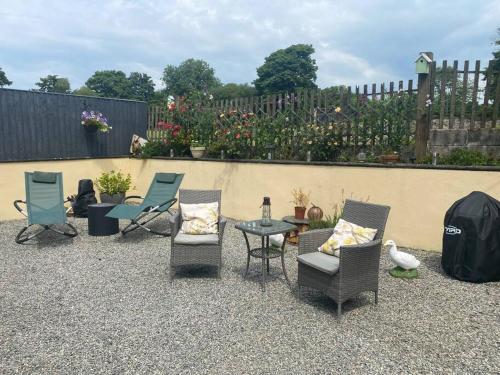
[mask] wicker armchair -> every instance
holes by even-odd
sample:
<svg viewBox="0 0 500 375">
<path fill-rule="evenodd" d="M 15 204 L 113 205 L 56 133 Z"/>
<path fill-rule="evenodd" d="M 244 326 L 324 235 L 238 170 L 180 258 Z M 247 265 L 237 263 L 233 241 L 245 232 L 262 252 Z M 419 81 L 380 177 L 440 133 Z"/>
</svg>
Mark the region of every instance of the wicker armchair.
<svg viewBox="0 0 500 375">
<path fill-rule="evenodd" d="M 179 192 L 179 203 L 193 204 L 219 202 L 219 211 L 218 234 L 194 235 L 179 233 L 182 223 L 182 215 L 180 205 L 177 213 L 170 218 L 171 236 L 171 255 L 170 259 L 171 273 L 171 279 L 174 278 L 176 267 L 188 265 L 210 265 L 218 267 L 218 276 L 220 279 L 220 270 L 222 266 L 222 245 L 223 237 L 226 221 L 220 214 L 221 210 L 221 190 L 187 190 L 181 189 Z"/>
<path fill-rule="evenodd" d="M 342 216 L 344 220 L 363 226 L 378 229 L 374 240 L 366 244 L 341 247 L 339 258 L 319 252 L 318 248 L 333 234 L 333 229 L 322 229 L 305 232 L 299 235 L 298 277 L 299 297 L 301 286 L 310 287 L 321 291 L 338 303 L 338 315 L 340 319 L 342 303 L 364 291 L 373 291 L 375 295 L 375 303 L 378 303 L 378 286 L 379 266 L 383 235 L 390 207 L 350 200 L 346 200 Z"/>
</svg>

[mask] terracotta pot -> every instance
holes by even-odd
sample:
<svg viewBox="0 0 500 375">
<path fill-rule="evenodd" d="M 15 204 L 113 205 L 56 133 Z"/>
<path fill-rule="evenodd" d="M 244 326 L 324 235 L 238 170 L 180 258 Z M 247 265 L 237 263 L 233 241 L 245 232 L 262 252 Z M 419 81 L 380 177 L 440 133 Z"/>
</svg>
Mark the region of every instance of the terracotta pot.
<svg viewBox="0 0 500 375">
<path fill-rule="evenodd" d="M 311 220 L 317 221 L 321 220 L 323 216 L 323 212 L 321 208 L 312 204 L 312 207 L 308 210 L 307 215 L 308 219 Z"/>
<path fill-rule="evenodd" d="M 190 150 L 193 158 L 199 158 L 203 157 L 204 153 L 206 148 L 204 147 L 190 147 Z"/>
<path fill-rule="evenodd" d="M 295 219 L 304 219 L 305 217 L 306 208 L 304 207 L 297 207 L 296 205 L 295 210 Z"/>
<path fill-rule="evenodd" d="M 400 158 L 398 154 L 384 154 L 386 155 L 381 155 L 379 158 L 382 163 L 394 163 L 399 162 Z"/>
<path fill-rule="evenodd" d="M 118 204 L 122 203 L 122 202 L 125 197 L 125 193 L 117 193 L 112 195 L 105 193 L 100 193 L 100 199 L 101 203 L 105 203 Z"/>
</svg>

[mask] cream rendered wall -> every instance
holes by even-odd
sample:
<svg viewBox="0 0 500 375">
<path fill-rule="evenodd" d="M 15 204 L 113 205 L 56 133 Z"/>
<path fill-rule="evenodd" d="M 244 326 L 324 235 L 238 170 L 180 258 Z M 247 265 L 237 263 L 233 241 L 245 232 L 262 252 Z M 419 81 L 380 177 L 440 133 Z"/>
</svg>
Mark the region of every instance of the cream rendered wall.
<svg viewBox="0 0 500 375">
<path fill-rule="evenodd" d="M 483 191 L 500 200 L 500 172 L 472 171 L 334 166 L 221 162 L 157 159 L 142 160 L 119 158 L 89 160 L 22 163 L 0 163 L 1 176 L 7 177 L 0 182 L 0 219 L 20 218 L 11 203 L 15 199 L 24 198 L 23 170 L 60 171 L 64 173 L 65 192 L 75 192 L 79 178 L 96 178 L 103 170 L 118 169 L 132 174 L 136 190 L 129 193 L 145 193 L 155 172 L 169 172 L 186 173 L 181 188 L 202 189 L 223 189 L 223 215 L 237 219 L 250 219 L 259 217 L 263 195 L 271 197 L 273 218 L 277 218 L 294 213 L 290 193 L 293 188 L 302 188 L 311 194 L 312 202 L 322 207 L 326 214 L 332 211 L 335 204 L 340 202 L 343 193 L 344 198 L 362 199 L 391 206 L 385 238 L 394 240 L 400 245 L 423 249 L 440 251 L 444 214 L 453 202 L 475 190 Z"/>
</svg>

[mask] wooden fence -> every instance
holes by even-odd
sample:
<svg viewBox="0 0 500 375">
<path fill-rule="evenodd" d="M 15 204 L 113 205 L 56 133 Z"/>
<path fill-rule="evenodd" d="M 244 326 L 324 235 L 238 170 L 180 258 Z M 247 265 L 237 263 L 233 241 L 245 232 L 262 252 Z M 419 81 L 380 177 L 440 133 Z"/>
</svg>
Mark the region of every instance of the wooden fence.
<svg viewBox="0 0 500 375">
<path fill-rule="evenodd" d="M 300 90 L 296 92 L 221 100 L 205 100 L 200 106 L 205 110 L 225 112 L 233 110 L 252 112 L 259 116 L 274 117 L 282 112 L 291 111 L 301 114 L 302 120 L 306 123 L 314 122 L 319 113 L 332 114 L 338 106 L 344 113 L 342 124 L 348 137 L 356 132 L 356 128 L 370 109 L 362 104 L 368 102 L 383 101 L 405 94 L 412 98 L 419 92 L 412 79 L 406 82 L 402 81 L 358 86 L 344 86 L 322 90 Z M 456 59 L 450 67 L 445 59 L 439 69 L 434 61 L 431 67 L 429 96 L 430 128 L 450 128 L 469 129 L 489 127 L 494 129 L 498 123 L 498 110 L 500 99 L 500 87 L 499 72 L 483 69 L 479 60 L 475 61 L 473 68 L 467 59 L 460 68 Z M 148 135 L 153 136 L 161 136 L 162 132 L 157 132 L 157 123 L 168 117 L 167 106 L 150 106 L 148 113 Z M 415 112 L 401 107 L 406 113 L 402 118 L 414 130 Z M 485 86 L 490 88 L 492 81 L 497 83 L 493 90 L 485 90 Z M 381 112 L 379 122 L 388 122 Z M 414 117 L 407 119 L 406 114 Z M 417 105 L 415 100 L 412 105 Z"/>
<path fill-rule="evenodd" d="M 404 133 L 405 143 L 409 143 L 412 132 L 416 98 L 413 80 L 408 80 L 405 84 L 402 80 L 396 83 L 390 82 L 387 88 L 383 83 L 379 85 L 373 84 L 353 88 L 349 86 L 322 90 L 297 90 L 296 92 L 213 101 L 207 100 L 196 104 L 197 110 L 201 111 L 219 113 L 228 113 L 232 111 L 251 113 L 255 114 L 258 118 L 273 121 L 277 126 L 291 128 L 298 132 L 310 125 L 335 124 L 336 132 L 335 136 L 342 147 L 352 146 L 354 150 L 368 146 L 381 145 L 386 137 L 394 134 L 393 130 L 397 127 Z M 153 106 L 149 107 L 148 130 L 148 139 L 163 139 L 168 133 L 157 127 L 158 123 L 170 117 L 167 105 L 162 106 Z M 396 125 L 387 114 L 383 114 L 375 105 L 382 104 L 390 108 L 391 112 L 397 112 L 401 115 Z M 300 148 L 300 140 L 291 134 L 290 144 L 297 143 L 294 149 Z M 225 119 L 215 116 L 215 121 L 224 128 Z M 177 101 L 177 108 L 181 107 L 184 103 Z M 282 123 L 285 118 L 287 123 Z"/>
<path fill-rule="evenodd" d="M 458 59 L 449 65 L 445 59 L 438 70 L 435 61 L 432 65 L 431 72 L 431 89 L 433 105 L 433 115 L 432 128 L 439 129 L 464 129 L 493 128 L 497 126 L 500 97 L 500 87 L 499 72 L 492 72 L 493 61 L 489 61 L 488 66 L 481 67 L 481 60 L 476 60 L 473 65 L 466 59 L 460 69 Z M 491 86 L 496 82 L 495 88 Z"/>
<path fill-rule="evenodd" d="M 0 89 L 0 161 L 17 160 L 34 160 L 58 158 L 85 157 L 106 157 L 128 155 L 132 134 L 145 136 L 147 124 L 147 106 L 145 102 L 58 94 L 53 94 L 28 91 L 5 89 Z M 87 133 L 81 124 L 81 113 L 85 110 L 95 110 L 103 113 L 108 119 L 112 129 L 109 133 Z"/>
</svg>

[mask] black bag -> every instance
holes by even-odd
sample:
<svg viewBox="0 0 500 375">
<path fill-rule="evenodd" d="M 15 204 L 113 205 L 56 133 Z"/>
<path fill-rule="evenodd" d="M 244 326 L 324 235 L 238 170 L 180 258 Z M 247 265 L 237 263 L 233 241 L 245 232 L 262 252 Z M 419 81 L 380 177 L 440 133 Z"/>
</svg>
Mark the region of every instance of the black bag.
<svg viewBox="0 0 500 375">
<path fill-rule="evenodd" d="M 446 213 L 444 224 L 445 228 L 443 238 L 442 267 L 446 273 L 460 280 L 472 282 L 500 281 L 500 202 L 484 193 L 480 192 L 473 192 L 454 203 Z"/>
<path fill-rule="evenodd" d="M 72 204 L 74 215 L 76 217 L 87 217 L 88 213 L 88 205 L 98 203 L 96 198 L 92 180 L 89 179 L 79 180 L 78 189 L 78 194 Z"/>
</svg>

